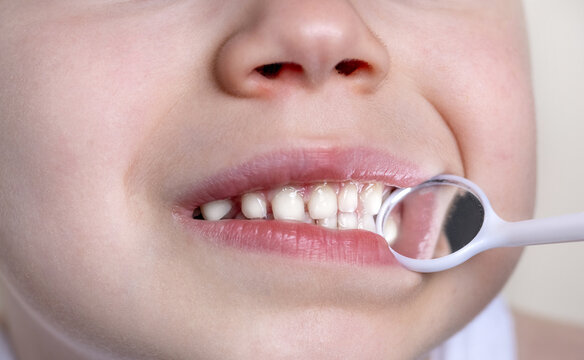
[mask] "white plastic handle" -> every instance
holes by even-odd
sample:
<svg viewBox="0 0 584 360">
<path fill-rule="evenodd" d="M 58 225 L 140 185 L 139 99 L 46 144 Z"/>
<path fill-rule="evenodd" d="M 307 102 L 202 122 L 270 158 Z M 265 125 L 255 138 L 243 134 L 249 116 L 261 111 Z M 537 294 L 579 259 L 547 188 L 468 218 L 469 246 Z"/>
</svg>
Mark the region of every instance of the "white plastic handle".
<svg viewBox="0 0 584 360">
<path fill-rule="evenodd" d="M 548 218 L 527 220 L 516 222 L 507 222 L 501 225 L 499 229 L 500 234 L 499 236 L 502 240 L 500 246 L 508 246 L 506 247 L 569 242 L 578 241 L 584 241 L 584 213 L 571 214 Z"/>
</svg>

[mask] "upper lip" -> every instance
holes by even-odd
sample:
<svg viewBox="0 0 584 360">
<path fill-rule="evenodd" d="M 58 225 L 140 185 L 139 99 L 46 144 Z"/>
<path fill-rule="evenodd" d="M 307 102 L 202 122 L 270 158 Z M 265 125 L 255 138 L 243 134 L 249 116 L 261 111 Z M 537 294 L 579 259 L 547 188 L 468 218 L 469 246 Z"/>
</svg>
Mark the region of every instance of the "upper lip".
<svg viewBox="0 0 584 360">
<path fill-rule="evenodd" d="M 233 167 L 222 170 L 200 182 L 190 186 L 186 189 L 181 189 L 180 194 L 187 194 L 178 200 L 178 204 L 181 208 L 191 211 L 195 208 L 210 201 L 230 198 L 251 191 L 261 189 L 269 189 L 286 184 L 315 182 L 320 181 L 343 181 L 347 180 L 380 182 L 390 186 L 399 187 L 408 187 L 418 184 L 435 174 L 430 169 L 376 149 L 360 147 L 356 148 L 321 148 L 310 149 L 297 149 L 272 152 L 258 156 Z"/>
</svg>

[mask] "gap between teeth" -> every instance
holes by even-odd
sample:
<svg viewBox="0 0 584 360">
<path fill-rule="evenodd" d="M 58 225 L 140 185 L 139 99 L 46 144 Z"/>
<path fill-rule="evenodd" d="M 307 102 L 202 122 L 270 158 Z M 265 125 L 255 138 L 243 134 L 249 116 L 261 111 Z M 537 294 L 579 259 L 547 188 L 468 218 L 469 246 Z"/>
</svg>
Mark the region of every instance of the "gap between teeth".
<svg viewBox="0 0 584 360">
<path fill-rule="evenodd" d="M 395 188 L 378 183 L 362 183 L 354 181 L 349 181 L 341 183 L 321 183 L 298 186 L 290 185 L 271 190 L 250 192 L 234 198 L 213 201 L 202 205 L 194 211 L 193 218 L 214 221 L 224 219 L 269 219 L 293 221 L 315 224 L 329 229 L 361 229 L 375 232 L 375 217 L 379 212 L 382 202 Z"/>
</svg>

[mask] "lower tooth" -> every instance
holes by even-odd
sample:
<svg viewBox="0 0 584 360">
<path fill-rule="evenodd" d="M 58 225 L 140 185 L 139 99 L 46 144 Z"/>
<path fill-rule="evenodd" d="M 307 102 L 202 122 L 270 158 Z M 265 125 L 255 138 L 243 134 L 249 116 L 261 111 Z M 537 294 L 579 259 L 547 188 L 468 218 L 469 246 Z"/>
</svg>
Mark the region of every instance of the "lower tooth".
<svg viewBox="0 0 584 360">
<path fill-rule="evenodd" d="M 310 217 L 309 213 L 305 212 L 304 214 L 304 218 L 303 222 L 309 224 L 314 224 L 315 222 L 315 220 L 314 219 Z"/>
<path fill-rule="evenodd" d="M 365 214 L 361 214 L 359 221 L 358 228 L 361 229 L 370 231 L 375 232 L 375 221 L 373 215 Z"/>
<path fill-rule="evenodd" d="M 398 227 L 397 223 L 392 217 L 388 217 L 384 225 L 383 230 L 384 237 L 390 247 L 391 246 L 395 243 L 398 235 Z"/>
<path fill-rule="evenodd" d="M 352 212 L 353 213 L 339 213 L 338 216 L 338 228 L 341 229 L 357 229 L 358 227 L 358 218 L 356 213 Z"/>
<path fill-rule="evenodd" d="M 205 204 L 201 206 L 201 212 L 204 219 L 212 221 L 219 220 L 223 218 L 231 212 L 233 208 L 233 202 L 230 200 L 216 200 L 218 201 L 213 201 Z"/>
<path fill-rule="evenodd" d="M 323 227 L 333 229 L 337 229 L 337 216 L 321 219 L 316 220 L 317 224 Z"/>
</svg>

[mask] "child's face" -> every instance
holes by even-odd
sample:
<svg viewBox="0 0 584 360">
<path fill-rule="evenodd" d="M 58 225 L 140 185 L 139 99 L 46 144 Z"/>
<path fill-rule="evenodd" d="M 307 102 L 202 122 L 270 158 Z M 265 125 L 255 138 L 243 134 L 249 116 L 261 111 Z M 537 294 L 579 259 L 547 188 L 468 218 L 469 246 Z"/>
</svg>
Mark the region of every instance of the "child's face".
<svg viewBox="0 0 584 360">
<path fill-rule="evenodd" d="M 528 217 L 532 212 L 534 180 L 534 126 L 525 34 L 519 1 L 499 0 L 380 1 L 142 0 L 0 0 L 0 266 L 6 284 L 61 332 L 121 354 L 164 359 L 349 358 L 412 358 L 428 351 L 471 319 L 501 288 L 518 258 L 519 250 L 492 250 L 453 270 L 433 275 L 414 274 L 356 245 L 354 236 L 343 245 L 337 231 L 314 232 L 316 225 L 295 227 L 277 220 L 258 227 L 250 220 L 237 232 L 189 218 L 195 207 L 207 201 L 235 197 L 256 188 L 269 190 L 285 184 L 375 180 L 402 187 L 443 172 L 466 176 L 484 188 L 499 215 L 510 220 Z M 289 63 L 281 67 L 261 67 L 276 62 Z"/>
</svg>

